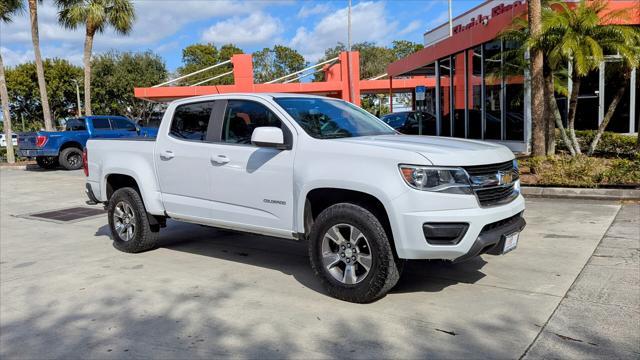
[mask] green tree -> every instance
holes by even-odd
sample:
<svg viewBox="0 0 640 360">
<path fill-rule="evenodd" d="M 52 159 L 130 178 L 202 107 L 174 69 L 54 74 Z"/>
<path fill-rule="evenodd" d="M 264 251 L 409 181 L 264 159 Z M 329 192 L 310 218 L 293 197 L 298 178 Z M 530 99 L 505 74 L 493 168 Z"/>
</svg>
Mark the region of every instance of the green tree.
<svg viewBox="0 0 640 360">
<path fill-rule="evenodd" d="M 12 141 L 12 127 L 9 103 L 9 98 L 2 55 L 0 53 L 0 100 L 2 104 L 3 118 L 3 128 L 7 142 L 6 155 L 8 163 L 15 163 L 15 156 Z M 13 16 L 19 13 L 23 10 L 23 5 L 22 0 L 7 0 L 0 3 L 0 22 L 5 23 L 12 22 Z"/>
<path fill-rule="evenodd" d="M 574 8 L 561 1 L 554 1 L 550 4 L 558 9 L 547 7 L 543 9 L 542 18 L 542 30 L 538 36 L 532 35 L 534 47 L 547 49 L 547 61 L 551 68 L 558 68 L 561 63 L 570 63 L 572 70 L 569 75 L 572 82 L 572 90 L 569 97 L 568 126 L 569 134 L 575 153 L 580 154 L 581 150 L 575 134 L 575 123 L 581 80 L 591 71 L 597 68 L 604 59 L 604 53 L 621 54 L 629 64 L 635 62 L 633 53 L 636 46 L 637 30 L 630 26 L 620 25 L 610 25 L 602 26 L 602 24 L 611 24 L 629 15 L 630 9 L 611 11 L 607 10 L 607 2 L 603 0 L 588 1 L 582 0 Z"/>
<path fill-rule="evenodd" d="M 30 129 L 42 127 L 42 108 L 38 94 L 39 90 L 37 78 L 37 70 L 34 62 L 27 62 L 6 70 L 6 77 L 10 96 L 13 100 L 11 107 L 11 114 L 16 118 L 25 118 Z M 82 81 L 82 68 L 74 65 L 63 59 L 44 59 L 43 65 L 47 87 L 46 91 L 50 94 L 51 110 L 54 120 L 71 116 L 77 114 L 76 99 L 76 89 L 73 80 Z"/>
<path fill-rule="evenodd" d="M 217 49 L 215 45 L 211 43 L 205 44 L 196 44 L 190 45 L 183 49 L 182 56 L 183 67 L 178 68 L 178 75 L 182 76 L 205 68 L 230 59 L 233 55 L 244 53 L 241 49 L 232 44 L 227 44 Z M 185 85 L 195 84 L 212 78 L 218 75 L 231 71 L 233 68 L 232 64 L 226 64 L 189 77 L 179 82 L 180 85 Z M 202 84 L 202 85 L 223 84 L 233 84 L 233 74 L 222 77 Z"/>
<path fill-rule="evenodd" d="M 392 40 L 391 50 L 396 60 L 401 59 L 410 55 L 424 48 L 422 44 L 409 41 L 405 40 Z"/>
<path fill-rule="evenodd" d="M 53 130 L 53 124 L 50 110 L 50 106 L 46 89 L 46 83 L 41 53 L 40 50 L 37 11 L 37 4 L 43 0 L 28 0 L 30 19 L 32 40 L 34 51 L 35 62 L 37 71 L 39 89 L 44 120 L 45 125 L 45 129 L 50 131 Z"/>
<path fill-rule="evenodd" d="M 94 109 L 101 114 L 111 114 L 124 115 L 136 120 L 147 121 L 154 108 L 154 103 L 134 98 L 134 87 L 149 87 L 165 81 L 168 76 L 165 64 L 161 57 L 149 51 L 142 53 L 126 53 L 110 52 L 96 56 L 92 62 L 92 75 L 94 79 Z"/>
<path fill-rule="evenodd" d="M 59 10 L 58 18 L 60 23 L 67 28 L 72 29 L 77 29 L 81 24 L 85 26 L 85 37 L 83 58 L 84 70 L 84 75 L 85 115 L 92 115 L 91 100 L 91 57 L 94 37 L 96 33 L 101 33 L 109 26 L 113 27 L 117 33 L 125 35 L 131 31 L 135 18 L 135 9 L 131 0 L 55 0 Z"/>
<path fill-rule="evenodd" d="M 307 63 L 302 55 L 295 50 L 286 46 L 280 45 L 276 45 L 272 49 L 268 48 L 258 51 L 253 54 L 254 77 L 257 83 L 264 83 L 303 69 L 307 66 Z"/>
</svg>

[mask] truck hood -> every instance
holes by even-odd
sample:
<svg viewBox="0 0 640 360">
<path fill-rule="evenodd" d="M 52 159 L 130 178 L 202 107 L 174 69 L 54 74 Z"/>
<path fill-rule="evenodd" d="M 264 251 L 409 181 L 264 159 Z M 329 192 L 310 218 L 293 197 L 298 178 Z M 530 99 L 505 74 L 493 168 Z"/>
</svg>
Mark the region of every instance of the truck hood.
<svg viewBox="0 0 640 360">
<path fill-rule="evenodd" d="M 427 158 L 433 165 L 452 166 L 467 166 L 497 163 L 508 161 L 514 159 L 514 154 L 506 147 L 502 145 L 489 142 L 446 137 L 428 136 L 396 135 L 382 135 L 380 136 L 373 136 L 357 137 L 340 139 L 340 141 L 349 142 L 386 148 L 409 151 L 413 151 Z"/>
</svg>

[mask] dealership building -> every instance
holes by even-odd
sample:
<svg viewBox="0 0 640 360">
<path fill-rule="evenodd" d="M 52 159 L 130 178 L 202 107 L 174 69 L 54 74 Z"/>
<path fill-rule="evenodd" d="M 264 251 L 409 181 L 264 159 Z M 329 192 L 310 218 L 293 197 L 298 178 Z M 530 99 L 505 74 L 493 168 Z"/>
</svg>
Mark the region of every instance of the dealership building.
<svg viewBox="0 0 640 360">
<path fill-rule="evenodd" d="M 255 80 L 251 54 L 238 54 L 225 61 L 151 87 L 134 88 L 135 97 L 152 101 L 163 102 L 186 97 L 213 94 L 247 92 L 281 92 L 314 94 L 339 98 L 360 105 L 361 96 L 369 94 L 383 94 L 413 93 L 413 106 L 429 115 L 429 134 L 501 142 L 516 152 L 529 152 L 531 133 L 531 94 L 528 71 L 506 59 L 504 54 L 518 45 L 500 38 L 500 34 L 510 27 L 515 18 L 526 16 L 527 8 L 526 0 L 489 0 L 424 34 L 425 48 L 388 66 L 387 73 L 368 79 L 360 78 L 359 53 L 355 51 L 341 53 L 337 56 L 307 68 L 270 81 L 259 83 Z M 601 64 L 581 81 L 576 120 L 576 129 L 596 129 L 603 119 L 604 114 L 621 82 L 620 59 L 616 54 L 609 54 Z M 623 133 L 633 133 L 639 130 L 640 104 L 640 70 L 636 69 L 607 130 Z M 607 2 L 608 10 L 628 9 L 629 16 L 622 23 L 640 27 L 640 0 L 611 0 Z M 188 77 L 218 67 L 223 73 L 185 86 Z M 561 114 L 566 120 L 567 98 L 557 95 Z M 305 77 L 320 72 L 324 72 L 324 81 L 299 81 Z M 234 77 L 231 85 L 212 85 L 222 76 Z M 571 5 L 578 0 L 564 0 Z"/>
<path fill-rule="evenodd" d="M 389 65 L 388 70 L 392 87 L 395 79 L 410 76 L 427 76 L 426 89 L 423 102 L 418 102 L 419 108 L 435 116 L 437 133 L 442 136 L 451 136 L 500 142 L 519 152 L 529 152 L 531 132 L 531 94 L 527 70 L 519 72 L 517 66 L 506 60 L 504 54 L 518 45 L 499 38 L 501 33 L 511 25 L 514 18 L 527 13 L 527 0 L 489 0 L 453 19 L 452 23 L 447 22 L 423 34 L 425 49 Z M 581 81 L 576 119 L 576 129 L 596 129 L 601 122 L 614 94 L 622 81 L 619 67 L 620 59 L 616 54 L 609 54 L 598 68 L 590 73 Z M 623 133 L 637 132 L 639 127 L 638 120 L 640 116 L 640 71 L 636 69 L 607 130 Z M 628 9 L 629 16 L 623 23 L 640 26 L 640 2 L 636 0 L 608 1 L 608 9 Z M 557 95 L 558 103 L 562 116 L 566 118 L 567 108 L 567 98 Z"/>
</svg>

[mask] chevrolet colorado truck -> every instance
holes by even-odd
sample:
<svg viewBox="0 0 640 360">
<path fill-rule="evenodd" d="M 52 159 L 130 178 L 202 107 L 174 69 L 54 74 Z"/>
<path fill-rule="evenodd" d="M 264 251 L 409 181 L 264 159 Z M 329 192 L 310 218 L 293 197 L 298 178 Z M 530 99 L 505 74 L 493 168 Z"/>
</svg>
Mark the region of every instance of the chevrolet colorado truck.
<svg viewBox="0 0 640 360">
<path fill-rule="evenodd" d="M 514 249 L 525 223 L 523 216 L 525 204 L 520 192 L 517 164 L 511 151 L 504 146 L 485 142 L 441 137 L 403 135 L 359 107 L 338 99 L 290 94 L 228 94 L 188 98 L 172 102 L 164 115 L 156 138 L 90 139 L 85 150 L 86 192 L 92 204 L 105 203 L 114 246 L 121 251 L 135 253 L 157 247 L 159 233 L 169 219 L 287 239 L 307 241 L 312 269 L 331 296 L 351 302 L 371 302 L 385 295 L 398 282 L 405 259 L 441 259 L 460 262 L 485 253 L 499 255 Z"/>
<path fill-rule="evenodd" d="M 18 155 L 24 157 L 35 158 L 37 163 L 41 168 L 50 169 L 61 165 L 68 170 L 77 170 L 83 166 L 82 153 L 88 138 L 113 138 L 147 136 L 155 136 L 155 129 L 149 129 L 140 127 L 127 118 L 120 116 L 108 116 L 98 115 L 66 120 L 64 131 L 42 131 L 27 133 L 19 133 L 18 138 Z"/>
</svg>

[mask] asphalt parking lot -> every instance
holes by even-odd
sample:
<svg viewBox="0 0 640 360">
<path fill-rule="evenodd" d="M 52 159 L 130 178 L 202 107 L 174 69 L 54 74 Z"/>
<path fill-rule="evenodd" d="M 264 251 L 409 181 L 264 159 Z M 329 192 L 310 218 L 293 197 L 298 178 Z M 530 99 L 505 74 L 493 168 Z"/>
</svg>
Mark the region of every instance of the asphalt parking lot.
<svg viewBox="0 0 640 360">
<path fill-rule="evenodd" d="M 221 231 L 195 225 L 172 222 L 161 234 L 162 246 L 154 251 L 133 255 L 119 252 L 112 247 L 105 215 L 73 223 L 56 223 L 20 217 L 34 212 L 84 205 L 83 172 L 0 170 L 0 358 L 206 358 L 217 357 L 262 358 L 499 358 L 599 357 L 638 358 L 640 351 L 640 299 L 638 251 L 640 240 L 640 209 L 639 205 L 574 200 L 528 199 L 525 215 L 528 224 L 515 251 L 504 256 L 487 256 L 456 265 L 439 262 L 410 262 L 397 287 L 384 298 L 372 304 L 356 305 L 325 296 L 309 267 L 305 244 Z"/>
</svg>

